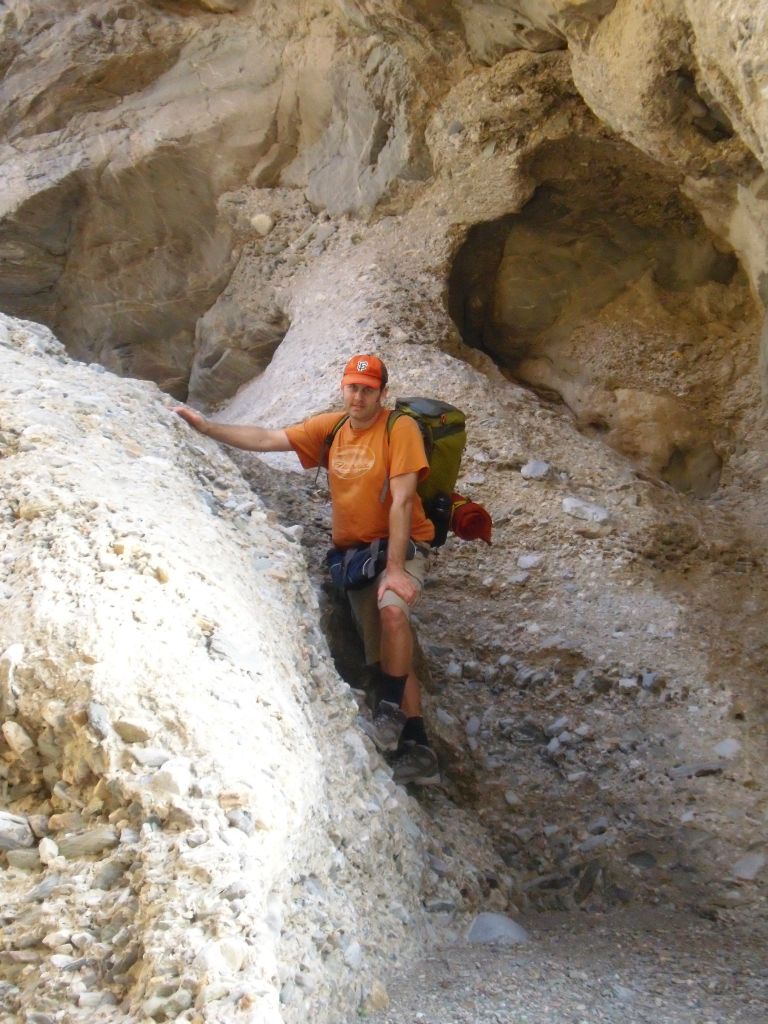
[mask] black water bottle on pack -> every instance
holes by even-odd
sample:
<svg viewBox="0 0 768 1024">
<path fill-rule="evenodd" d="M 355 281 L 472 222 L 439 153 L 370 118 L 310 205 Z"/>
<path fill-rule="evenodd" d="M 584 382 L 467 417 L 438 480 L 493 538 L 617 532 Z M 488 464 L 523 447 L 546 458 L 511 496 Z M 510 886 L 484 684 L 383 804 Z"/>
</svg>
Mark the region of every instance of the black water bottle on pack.
<svg viewBox="0 0 768 1024">
<path fill-rule="evenodd" d="M 440 493 L 429 504 L 427 512 L 435 527 L 435 536 L 431 543 L 432 548 L 442 546 L 446 541 L 451 518 L 452 504 L 450 495 Z"/>
</svg>

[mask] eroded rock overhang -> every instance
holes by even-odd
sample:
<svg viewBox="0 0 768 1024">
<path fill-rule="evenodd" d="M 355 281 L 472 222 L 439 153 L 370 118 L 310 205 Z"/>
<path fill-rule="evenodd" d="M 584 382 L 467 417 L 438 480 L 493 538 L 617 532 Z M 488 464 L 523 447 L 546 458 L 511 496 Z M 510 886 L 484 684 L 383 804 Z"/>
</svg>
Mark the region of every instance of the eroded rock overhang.
<svg viewBox="0 0 768 1024">
<path fill-rule="evenodd" d="M 682 195 L 675 177 L 625 143 L 607 138 L 576 136 L 543 144 L 524 162 L 524 173 L 536 184 L 532 197 L 518 212 L 472 228 L 455 258 L 449 283 L 449 308 L 465 342 L 490 354 L 514 378 L 567 404 L 580 428 L 602 438 L 644 470 L 682 490 L 702 497 L 717 489 L 727 437 L 728 382 L 735 374 L 754 373 L 754 341 L 759 315 L 735 255 L 707 229 L 690 201 Z"/>
<path fill-rule="evenodd" d="M 632 2 L 556 0 L 537 6 L 520 0 L 496 5 L 420 4 L 408 15 L 385 5 L 276 5 L 268 14 L 239 3 L 123 5 L 10 6 L 3 19 L 6 182 L 0 235 L 4 260 L 2 304 L 9 311 L 50 324 L 78 358 L 99 361 L 120 372 L 149 377 L 180 397 L 219 401 L 265 368 L 290 324 L 294 271 L 307 264 L 347 216 L 359 219 L 362 231 L 381 212 L 399 215 L 431 194 L 447 202 L 452 233 L 520 210 L 530 144 L 582 131 L 585 110 L 610 138 L 627 142 L 673 178 L 698 211 L 719 249 L 736 253 L 756 294 L 762 301 L 766 268 L 764 176 L 765 104 L 755 87 L 765 34 L 749 3 L 650 5 Z M 437 238 L 447 225 L 422 225 Z M 233 190 L 244 209 L 233 210 Z"/>
</svg>

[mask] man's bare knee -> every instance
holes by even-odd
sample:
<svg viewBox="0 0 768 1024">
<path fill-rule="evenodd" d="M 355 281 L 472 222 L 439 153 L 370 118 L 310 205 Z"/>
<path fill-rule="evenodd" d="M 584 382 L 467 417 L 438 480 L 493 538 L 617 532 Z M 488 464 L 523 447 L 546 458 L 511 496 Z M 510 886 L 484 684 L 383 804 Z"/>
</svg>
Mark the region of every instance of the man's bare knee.
<svg viewBox="0 0 768 1024">
<path fill-rule="evenodd" d="M 396 605 L 388 605 L 379 609 L 381 626 L 383 630 L 398 630 L 408 623 L 408 617 L 403 609 Z"/>
</svg>

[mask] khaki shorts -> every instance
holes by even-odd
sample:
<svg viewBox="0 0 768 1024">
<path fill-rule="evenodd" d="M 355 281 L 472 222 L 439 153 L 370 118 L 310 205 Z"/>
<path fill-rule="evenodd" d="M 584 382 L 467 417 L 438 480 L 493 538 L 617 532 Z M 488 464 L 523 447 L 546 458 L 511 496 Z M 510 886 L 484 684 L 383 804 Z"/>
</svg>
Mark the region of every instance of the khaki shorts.
<svg viewBox="0 0 768 1024">
<path fill-rule="evenodd" d="M 362 589 L 347 592 L 355 624 L 364 646 L 366 664 L 370 665 L 380 661 L 380 649 L 381 631 L 379 609 L 388 606 L 401 607 L 409 619 L 411 607 L 394 591 L 386 590 L 381 600 L 377 602 L 378 578 Z M 425 546 L 418 547 L 414 558 L 405 563 L 404 568 L 419 589 L 415 604 L 421 596 L 429 562 L 429 549 Z"/>
</svg>

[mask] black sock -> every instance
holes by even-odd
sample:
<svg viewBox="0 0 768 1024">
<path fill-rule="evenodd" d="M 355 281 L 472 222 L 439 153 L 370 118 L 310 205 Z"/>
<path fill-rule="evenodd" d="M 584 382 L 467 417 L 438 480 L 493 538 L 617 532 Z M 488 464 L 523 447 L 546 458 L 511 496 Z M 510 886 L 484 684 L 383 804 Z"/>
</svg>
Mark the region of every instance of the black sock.
<svg viewBox="0 0 768 1024">
<path fill-rule="evenodd" d="M 379 679 L 379 700 L 385 700 L 400 706 L 403 698 L 407 676 L 392 676 L 380 670 Z"/>
<path fill-rule="evenodd" d="M 421 745 L 429 747 L 430 745 L 425 729 L 423 717 L 408 717 L 401 736 L 401 741 L 411 741 Z"/>
</svg>

